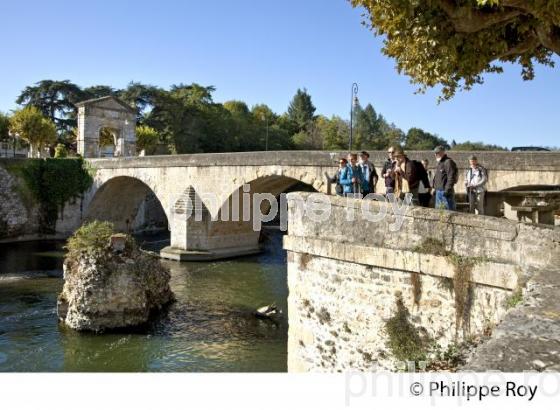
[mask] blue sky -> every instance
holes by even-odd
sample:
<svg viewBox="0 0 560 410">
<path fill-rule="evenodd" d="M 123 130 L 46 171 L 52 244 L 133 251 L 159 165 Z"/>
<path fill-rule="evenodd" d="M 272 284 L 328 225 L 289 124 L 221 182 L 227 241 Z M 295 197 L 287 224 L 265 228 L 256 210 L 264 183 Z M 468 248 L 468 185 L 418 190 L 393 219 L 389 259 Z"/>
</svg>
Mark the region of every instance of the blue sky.
<svg viewBox="0 0 560 410">
<path fill-rule="evenodd" d="M 407 77 L 399 75 L 394 68 L 394 62 L 381 55 L 381 41 L 361 25 L 361 10 L 353 9 L 346 0 L 294 0 L 272 1 L 227 0 L 91 1 L 22 1 L 2 0 L 0 4 L 1 25 L 0 110 L 7 111 L 16 108 L 14 100 L 24 87 L 43 79 L 68 79 L 82 86 L 106 84 L 120 89 L 132 80 L 164 87 L 181 82 L 216 86 L 215 100 L 221 102 L 231 99 L 243 100 L 250 106 L 257 103 L 266 103 L 277 112 L 284 112 L 297 88 L 307 88 L 317 108 L 317 113 L 349 117 L 351 83 L 359 83 L 359 100 L 364 105 L 369 102 L 390 121 L 405 130 L 415 125 L 452 141 L 477 140 L 508 146 L 523 145 L 560 145 L 559 122 L 560 69 L 538 68 L 536 80 L 523 82 L 517 66 L 506 66 L 506 74 L 489 76 L 485 84 L 469 92 L 459 94 L 451 101 L 437 105 L 437 91 L 417 96 Z"/>
</svg>

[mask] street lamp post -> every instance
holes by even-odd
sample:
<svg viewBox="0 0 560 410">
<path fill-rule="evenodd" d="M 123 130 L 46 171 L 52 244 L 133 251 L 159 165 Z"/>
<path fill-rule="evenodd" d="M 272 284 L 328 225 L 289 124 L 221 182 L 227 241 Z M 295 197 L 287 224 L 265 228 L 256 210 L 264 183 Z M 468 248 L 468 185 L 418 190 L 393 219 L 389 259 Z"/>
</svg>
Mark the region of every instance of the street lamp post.
<svg viewBox="0 0 560 410">
<path fill-rule="evenodd" d="M 351 102 L 350 123 L 350 130 L 349 147 L 349 151 L 353 150 L 352 149 L 353 139 L 353 118 L 354 106 L 357 106 L 358 102 L 357 94 L 358 92 L 358 86 L 357 82 L 352 84 L 351 97 Z"/>
</svg>

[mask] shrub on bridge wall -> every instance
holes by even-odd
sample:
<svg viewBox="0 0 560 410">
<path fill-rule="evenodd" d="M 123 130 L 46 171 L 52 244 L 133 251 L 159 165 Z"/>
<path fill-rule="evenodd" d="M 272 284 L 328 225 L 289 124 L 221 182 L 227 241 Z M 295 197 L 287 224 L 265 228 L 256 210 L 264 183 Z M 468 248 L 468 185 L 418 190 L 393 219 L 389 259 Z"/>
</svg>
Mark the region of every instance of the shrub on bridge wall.
<svg viewBox="0 0 560 410">
<path fill-rule="evenodd" d="M 402 362 L 410 362 L 408 361 L 418 362 L 426 360 L 426 347 L 427 341 L 423 340 L 409 318 L 410 314 L 408 310 L 405 306 L 402 299 L 402 296 L 399 292 L 396 296 L 396 314 L 386 322 L 385 327 L 389 339 L 388 346 L 396 359 Z"/>
<path fill-rule="evenodd" d="M 33 159 L 22 162 L 18 170 L 31 194 L 38 203 L 40 208 L 40 233 L 54 233 L 58 214 L 62 213 L 65 203 L 81 196 L 94 182 L 91 174 L 82 158 L 66 158 L 52 159 Z"/>
<path fill-rule="evenodd" d="M 421 244 L 414 248 L 415 252 L 444 256 L 454 266 L 454 273 L 449 290 L 454 292 L 456 320 L 456 331 L 457 335 L 462 326 L 464 336 L 470 334 L 470 316 L 474 298 L 473 294 L 474 290 L 471 275 L 473 267 L 478 263 L 484 261 L 484 258 L 459 256 L 455 253 L 448 250 L 443 242 L 432 238 L 426 238 Z M 419 299 L 421 292 L 413 282 L 415 303 Z M 447 287 L 449 280 L 443 279 L 444 286 Z"/>
</svg>

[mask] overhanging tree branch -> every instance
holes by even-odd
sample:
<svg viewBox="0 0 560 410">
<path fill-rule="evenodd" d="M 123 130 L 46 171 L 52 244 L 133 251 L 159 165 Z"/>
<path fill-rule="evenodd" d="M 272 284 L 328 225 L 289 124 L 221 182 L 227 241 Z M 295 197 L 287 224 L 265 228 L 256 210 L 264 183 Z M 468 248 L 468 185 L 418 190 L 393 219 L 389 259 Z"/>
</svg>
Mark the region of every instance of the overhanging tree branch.
<svg viewBox="0 0 560 410">
<path fill-rule="evenodd" d="M 491 12 L 491 13 L 478 10 L 473 10 L 472 7 L 463 7 L 457 6 L 455 0 L 438 0 L 440 6 L 448 16 L 457 32 L 464 33 L 474 33 L 511 20 L 520 15 L 524 14 L 522 10 L 510 9 L 502 11 Z"/>
<path fill-rule="evenodd" d="M 551 50 L 560 56 L 560 34 L 558 34 L 560 29 L 552 27 L 539 26 L 537 29 L 537 34 L 540 41 L 543 46 Z"/>
</svg>

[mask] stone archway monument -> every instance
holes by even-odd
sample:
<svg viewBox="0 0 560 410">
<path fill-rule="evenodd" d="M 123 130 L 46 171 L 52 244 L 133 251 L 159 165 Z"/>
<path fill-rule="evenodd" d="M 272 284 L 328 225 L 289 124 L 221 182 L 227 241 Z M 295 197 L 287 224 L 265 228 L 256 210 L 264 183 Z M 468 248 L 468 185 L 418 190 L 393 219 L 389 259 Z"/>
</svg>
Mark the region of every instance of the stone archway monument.
<svg viewBox="0 0 560 410">
<path fill-rule="evenodd" d="M 96 158 L 101 156 L 100 142 L 101 138 L 101 131 L 104 129 L 111 129 L 114 133 L 114 151 L 113 156 L 117 157 L 130 156 L 136 156 L 136 111 L 122 101 L 115 97 L 110 96 L 83 101 L 77 104 L 78 112 L 78 127 L 77 152 L 85 158 Z"/>
</svg>

